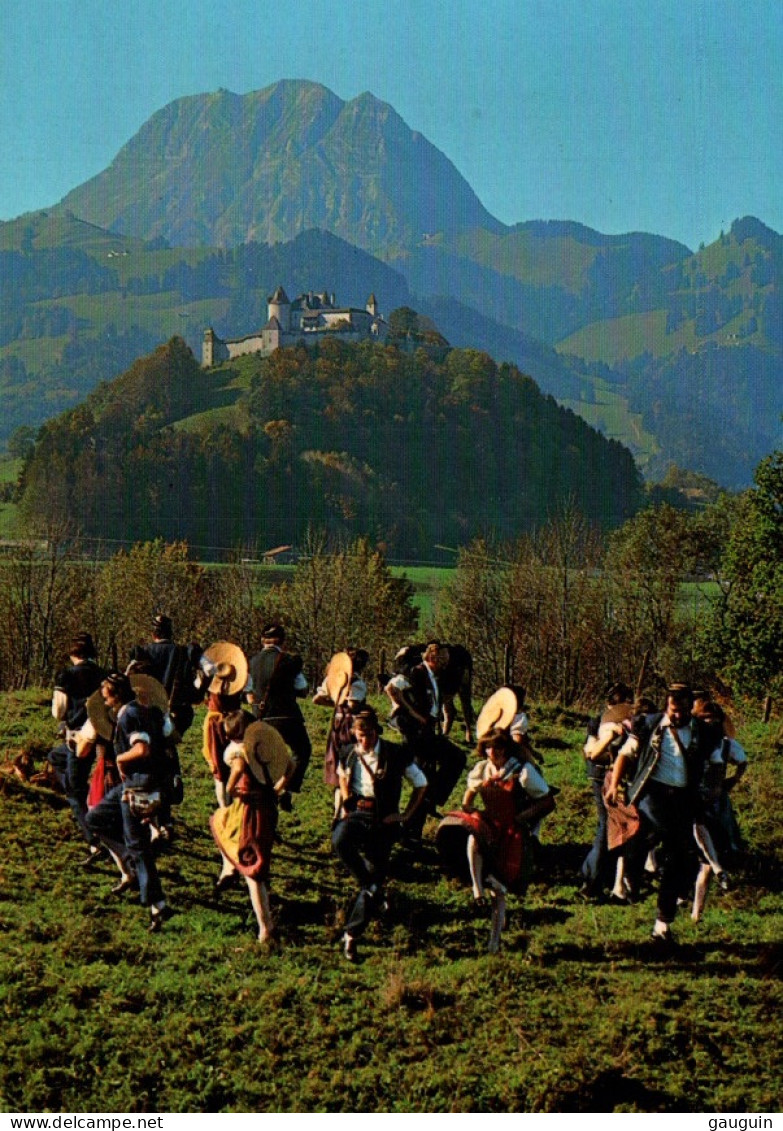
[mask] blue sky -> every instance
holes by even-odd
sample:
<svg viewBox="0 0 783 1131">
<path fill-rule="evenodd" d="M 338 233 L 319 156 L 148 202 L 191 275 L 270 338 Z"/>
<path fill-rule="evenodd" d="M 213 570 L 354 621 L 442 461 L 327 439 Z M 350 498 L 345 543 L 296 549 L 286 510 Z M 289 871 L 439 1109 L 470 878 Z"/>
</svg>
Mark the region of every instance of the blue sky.
<svg viewBox="0 0 783 1131">
<path fill-rule="evenodd" d="M 572 219 L 609 234 L 641 229 L 676 238 L 693 247 L 710 242 L 738 216 L 752 214 L 783 233 L 781 181 L 783 102 L 783 4 L 775 0 L 500 0 L 483 5 L 471 0 L 291 0 L 290 4 L 246 0 L 0 0 L 0 141 L 3 156 L 0 183 L 0 220 L 53 204 L 72 188 L 100 171 L 153 112 L 177 97 L 224 87 L 241 94 L 287 77 L 320 81 L 346 101 L 366 90 L 386 101 L 451 159 L 492 213 L 506 223 L 535 219 Z"/>
</svg>

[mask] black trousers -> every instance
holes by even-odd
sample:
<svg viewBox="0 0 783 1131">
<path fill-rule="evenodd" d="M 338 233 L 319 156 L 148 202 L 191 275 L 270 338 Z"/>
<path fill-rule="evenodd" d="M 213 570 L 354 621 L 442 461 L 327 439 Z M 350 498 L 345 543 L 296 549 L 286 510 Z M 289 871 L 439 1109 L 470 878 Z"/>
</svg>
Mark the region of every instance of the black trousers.
<svg viewBox="0 0 783 1131">
<path fill-rule="evenodd" d="M 377 906 L 378 894 L 385 877 L 393 844 L 399 837 L 401 827 L 397 824 L 384 824 L 376 820 L 373 814 L 356 811 L 345 816 L 335 827 L 332 834 L 332 847 L 342 862 L 359 884 L 359 891 L 349 912 L 345 925 L 345 931 L 355 937 L 362 936 Z"/>
<path fill-rule="evenodd" d="M 639 833 L 628 847 L 627 855 L 634 874 L 639 873 L 649 849 L 656 848 L 660 866 L 657 908 L 657 919 L 670 924 L 676 916 L 678 897 L 687 895 L 696 872 L 697 858 L 693 829 L 695 812 L 694 801 L 689 790 L 664 785 L 655 781 L 650 781 L 638 806 L 641 822 Z"/>
<path fill-rule="evenodd" d="M 421 805 L 410 822 L 410 831 L 415 835 L 421 835 L 428 811 L 442 806 L 447 802 L 465 767 L 467 754 L 447 738 L 436 733 L 430 728 L 415 728 L 408 726 L 400 718 L 400 728 L 405 743 L 410 749 L 418 765 L 427 779 L 426 803 Z"/>
</svg>

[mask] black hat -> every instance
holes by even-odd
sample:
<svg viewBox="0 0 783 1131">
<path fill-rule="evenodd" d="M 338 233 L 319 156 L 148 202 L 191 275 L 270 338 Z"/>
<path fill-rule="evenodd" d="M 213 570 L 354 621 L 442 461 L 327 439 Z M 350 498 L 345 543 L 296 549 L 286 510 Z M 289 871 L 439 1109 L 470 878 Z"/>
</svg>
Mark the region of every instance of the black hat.
<svg viewBox="0 0 783 1131">
<path fill-rule="evenodd" d="M 672 698 L 679 701 L 688 703 L 692 705 L 693 701 L 693 694 L 689 684 L 682 682 L 671 683 L 667 688 L 666 693 L 667 698 Z"/>
<path fill-rule="evenodd" d="M 263 627 L 261 635 L 263 640 L 278 640 L 282 641 L 285 637 L 285 629 L 279 623 L 273 622 Z"/>
<path fill-rule="evenodd" d="M 173 626 L 171 618 L 163 614 L 158 614 L 153 619 L 153 633 L 160 638 L 168 639 L 172 637 L 173 631 Z"/>
</svg>

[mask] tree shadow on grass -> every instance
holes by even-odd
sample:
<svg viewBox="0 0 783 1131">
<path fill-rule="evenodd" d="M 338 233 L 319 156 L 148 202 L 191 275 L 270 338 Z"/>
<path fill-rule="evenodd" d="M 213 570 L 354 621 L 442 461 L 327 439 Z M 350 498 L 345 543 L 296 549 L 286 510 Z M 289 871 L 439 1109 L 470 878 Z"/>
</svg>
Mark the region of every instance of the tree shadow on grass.
<svg viewBox="0 0 783 1131">
<path fill-rule="evenodd" d="M 649 1087 L 640 1080 L 626 1076 L 620 1069 L 610 1069 L 600 1073 L 594 1080 L 582 1082 L 557 1099 L 552 1110 L 561 1113 L 591 1112 L 596 1113 L 611 1113 L 618 1110 L 652 1113 L 700 1111 L 702 1106 L 699 1100 L 694 1107 L 683 1097 L 676 1097 L 663 1090 Z"/>
<path fill-rule="evenodd" d="M 697 967 L 700 976 L 734 977 L 740 972 L 750 977 L 760 979 L 779 978 L 783 969 L 783 944 L 779 942 L 751 944 L 732 942 L 681 943 L 669 952 L 660 950 L 650 939 L 638 940 L 613 940 L 603 945 L 588 945 L 573 943 L 562 943 L 548 946 L 534 957 L 537 965 L 550 966 L 565 962 L 586 963 L 597 969 L 603 965 L 616 966 L 618 962 L 649 967 Z"/>
</svg>

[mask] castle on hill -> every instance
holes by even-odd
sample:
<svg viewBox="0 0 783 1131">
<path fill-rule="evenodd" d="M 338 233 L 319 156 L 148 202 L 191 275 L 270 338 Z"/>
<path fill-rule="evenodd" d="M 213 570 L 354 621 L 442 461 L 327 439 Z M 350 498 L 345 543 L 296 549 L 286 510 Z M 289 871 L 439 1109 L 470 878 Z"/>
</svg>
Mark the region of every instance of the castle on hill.
<svg viewBox="0 0 783 1131">
<path fill-rule="evenodd" d="M 337 306 L 334 294 L 309 292 L 301 295 L 292 302 L 288 298 L 283 287 L 279 286 L 268 300 L 268 320 L 261 329 L 242 338 L 224 340 L 219 338 L 210 326 L 204 333 L 202 351 L 202 364 L 206 368 L 243 355 L 255 353 L 267 356 L 279 348 L 302 344 L 309 346 L 323 340 L 324 335 L 354 342 L 364 339 L 385 341 L 389 331 L 388 325 L 379 312 L 375 295 L 371 294 L 364 309 Z"/>
</svg>

